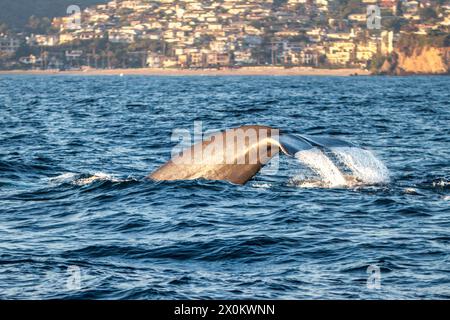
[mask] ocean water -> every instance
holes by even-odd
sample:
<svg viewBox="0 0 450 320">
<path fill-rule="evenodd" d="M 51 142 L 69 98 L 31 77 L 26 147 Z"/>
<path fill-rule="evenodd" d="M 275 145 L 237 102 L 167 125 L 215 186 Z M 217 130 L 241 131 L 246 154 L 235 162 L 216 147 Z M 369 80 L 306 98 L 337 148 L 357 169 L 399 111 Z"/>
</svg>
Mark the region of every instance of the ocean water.
<svg viewBox="0 0 450 320">
<path fill-rule="evenodd" d="M 450 77 L 158 77 L 0 76 L 0 298 L 7 299 L 269 299 L 415 299 L 450 298 Z M 324 187 L 299 183 L 300 165 L 296 158 L 279 157 L 278 171 L 261 173 L 243 186 L 216 181 L 153 182 L 145 177 L 168 159 L 176 142 L 170 139 L 174 128 L 193 130 L 194 121 L 201 122 L 204 130 L 223 129 L 248 124 L 271 125 L 292 133 L 335 136 L 363 147 L 386 166 L 390 176 L 385 182 L 349 187 Z M 358 158 L 351 163 L 360 175 Z M 345 160 L 349 153 L 341 152 L 338 157 Z"/>
</svg>

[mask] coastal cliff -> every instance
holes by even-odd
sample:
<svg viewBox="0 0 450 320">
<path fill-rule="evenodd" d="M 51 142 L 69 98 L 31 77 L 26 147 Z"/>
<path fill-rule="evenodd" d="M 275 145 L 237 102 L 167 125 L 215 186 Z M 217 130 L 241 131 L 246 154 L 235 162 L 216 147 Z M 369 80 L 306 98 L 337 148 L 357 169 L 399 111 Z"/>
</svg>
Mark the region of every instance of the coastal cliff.
<svg viewBox="0 0 450 320">
<path fill-rule="evenodd" d="M 407 45 L 400 45 L 396 47 L 391 55 L 383 58 L 383 62 L 379 64 L 379 66 L 374 73 L 379 74 L 399 75 L 416 74 L 450 74 L 450 46 L 438 46 L 431 44 L 426 44 L 410 43 Z"/>
<path fill-rule="evenodd" d="M 423 48 L 416 48 L 410 56 L 403 52 L 397 52 L 398 58 L 397 68 L 407 73 L 434 74 L 444 74 L 449 72 L 449 62 L 447 58 L 449 57 L 450 49 L 449 47 L 445 48 L 425 47 Z"/>
</svg>

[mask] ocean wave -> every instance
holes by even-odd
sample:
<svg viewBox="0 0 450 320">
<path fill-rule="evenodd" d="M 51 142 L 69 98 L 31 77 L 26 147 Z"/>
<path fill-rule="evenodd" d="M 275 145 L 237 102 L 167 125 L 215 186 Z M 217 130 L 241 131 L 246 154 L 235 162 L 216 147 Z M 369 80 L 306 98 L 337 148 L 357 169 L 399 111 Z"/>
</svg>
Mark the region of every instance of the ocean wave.
<svg viewBox="0 0 450 320">
<path fill-rule="evenodd" d="M 418 195 L 420 194 L 416 188 L 410 187 L 408 187 L 404 189 L 404 193 L 407 194 L 414 195 Z"/>
<path fill-rule="evenodd" d="M 422 181 L 417 184 L 418 187 L 425 189 L 429 189 L 434 190 L 438 192 L 447 191 L 445 190 L 450 190 L 450 179 L 446 176 L 444 177 L 431 177 Z"/>
<path fill-rule="evenodd" d="M 78 186 L 84 186 L 89 185 L 96 182 L 108 182 L 117 183 L 135 181 L 137 180 L 133 178 L 119 178 L 114 175 L 102 172 L 97 172 L 90 174 L 80 174 L 71 172 L 67 172 L 54 177 L 52 177 L 47 179 L 50 184 L 58 185 L 63 184 L 70 184 Z"/>
<path fill-rule="evenodd" d="M 239 259 L 253 259 L 259 257 L 271 255 L 272 252 L 287 249 L 291 246 L 297 244 L 297 240 L 286 237 L 257 236 L 246 239 L 216 239 L 209 241 L 180 241 L 175 243 L 157 247 L 118 245 L 93 245 L 64 253 L 63 257 L 68 258 L 81 257 L 90 257 L 94 258 L 115 256 L 124 258 L 125 257 L 135 259 L 155 259 L 194 260 L 215 261 Z"/>
<path fill-rule="evenodd" d="M 213 298 L 222 299 L 333 298 L 376 299 L 436 299 L 448 297 L 449 239 L 450 170 L 448 164 L 448 93 L 437 89 L 448 85 L 448 78 L 398 78 L 395 90 L 386 78 L 270 77 L 187 77 L 127 77 L 127 86 L 116 77 L 22 77 L 3 77 L 0 104 L 7 114 L 0 133 L 0 217 L 0 297 L 6 299 L 177 299 Z M 193 120 L 203 120 L 205 129 L 232 127 L 256 122 L 279 127 L 289 133 L 343 136 L 378 152 L 392 175 L 391 182 L 382 185 L 325 189 L 321 181 L 339 182 L 339 177 L 326 160 L 318 164 L 314 153 L 305 161 L 316 165 L 325 179 L 294 158 L 280 157 L 278 174 L 266 176 L 262 170 L 250 183 L 242 186 L 220 181 L 152 181 L 144 177 L 169 158 L 172 147 L 171 134 L 174 128 L 191 129 Z M 380 165 L 363 151 L 347 150 L 341 160 L 331 151 L 325 153 L 343 174 L 378 181 Z M 437 111 L 415 114 L 415 107 L 395 100 L 395 95 L 406 97 L 419 91 L 421 104 Z M 379 265 L 382 290 L 367 290 L 367 266 L 371 264 Z M 69 266 L 80 266 L 82 291 L 66 290 Z M 300 170 L 306 174 L 298 181 L 300 188 L 286 182 Z M 70 116 L 70 121 L 61 121 L 60 113 Z"/>
<path fill-rule="evenodd" d="M 254 182 L 250 185 L 254 188 L 267 189 L 269 189 L 273 186 L 269 183 Z"/>
<path fill-rule="evenodd" d="M 450 188 L 450 181 L 446 179 L 438 179 L 432 182 L 432 186 L 438 188 L 446 189 Z"/>
</svg>

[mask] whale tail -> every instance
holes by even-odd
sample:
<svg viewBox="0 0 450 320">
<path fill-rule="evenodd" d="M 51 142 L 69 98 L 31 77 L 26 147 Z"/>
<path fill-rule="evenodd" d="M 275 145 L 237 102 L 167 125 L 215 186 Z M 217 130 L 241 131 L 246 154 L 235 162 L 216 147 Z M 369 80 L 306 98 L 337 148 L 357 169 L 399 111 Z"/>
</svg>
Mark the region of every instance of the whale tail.
<svg viewBox="0 0 450 320">
<path fill-rule="evenodd" d="M 292 134 L 283 134 L 279 136 L 280 149 L 283 153 L 289 156 L 294 157 L 296 153 L 314 148 L 324 149 L 328 150 L 332 148 L 341 147 L 356 147 L 356 145 L 346 141 L 339 139 L 329 137 L 321 136 L 298 135 Z"/>
<path fill-rule="evenodd" d="M 303 135 L 284 133 L 277 129 L 265 126 L 254 125 L 230 129 L 214 134 L 207 138 L 178 153 L 173 154 L 172 158 L 148 177 L 155 180 L 188 180 L 197 179 L 222 180 L 237 184 L 244 184 L 254 176 L 276 155 L 280 152 L 297 159 L 302 165 L 302 169 L 313 174 L 307 176 L 331 187 L 376 184 L 383 184 L 389 182 L 389 172 L 382 162 L 370 151 L 346 141 L 332 137 Z"/>
</svg>

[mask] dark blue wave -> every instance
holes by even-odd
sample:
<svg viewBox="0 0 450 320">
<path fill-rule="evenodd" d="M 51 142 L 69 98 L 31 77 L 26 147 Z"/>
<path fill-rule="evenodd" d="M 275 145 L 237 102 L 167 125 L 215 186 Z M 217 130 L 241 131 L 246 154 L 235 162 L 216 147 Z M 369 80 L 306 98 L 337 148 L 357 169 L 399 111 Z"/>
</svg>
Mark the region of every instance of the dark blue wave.
<svg viewBox="0 0 450 320">
<path fill-rule="evenodd" d="M 411 299 L 449 299 L 450 187 L 450 118 L 448 77 L 205 77 L 45 77 L 1 76 L 0 81 L 0 264 L 0 298 L 89 299 L 170 299 L 250 298 Z M 356 143 L 374 151 L 390 170 L 392 179 L 388 185 L 345 189 L 300 188 L 289 181 L 299 170 L 295 161 L 281 158 L 279 172 L 273 176 L 258 175 L 243 187 L 215 180 L 153 182 L 145 177 L 169 158 L 172 147 L 171 135 L 174 128 L 193 129 L 193 121 L 202 121 L 205 131 L 255 123 L 277 126 L 286 132 L 331 135 Z M 381 275 L 381 290 L 367 287 L 369 265 L 378 267 Z M 71 287 L 67 281 L 79 276 L 79 286 Z"/>
</svg>

